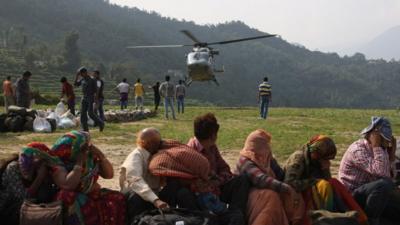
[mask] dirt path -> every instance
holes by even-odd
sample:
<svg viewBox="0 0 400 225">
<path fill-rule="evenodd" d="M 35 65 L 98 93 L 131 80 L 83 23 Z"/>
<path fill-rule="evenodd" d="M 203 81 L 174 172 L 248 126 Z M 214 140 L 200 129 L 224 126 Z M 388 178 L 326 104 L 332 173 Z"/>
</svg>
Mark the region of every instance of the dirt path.
<svg viewBox="0 0 400 225">
<path fill-rule="evenodd" d="M 102 187 L 119 190 L 119 184 L 118 180 L 119 176 L 119 167 L 123 162 L 126 157 L 135 147 L 135 145 L 112 145 L 104 143 L 100 143 L 98 146 L 106 155 L 111 162 L 114 168 L 114 178 L 109 180 L 100 179 L 99 181 Z M 240 149 L 226 151 L 222 150 L 221 153 L 224 158 L 231 167 L 232 170 L 234 170 L 236 165 Z M 332 161 L 332 175 L 336 176 L 340 164 L 340 160 L 345 148 L 344 146 L 338 146 L 339 151 L 336 160 Z M 15 145 L 0 146 L 0 156 L 4 154 L 19 152 L 22 146 Z M 284 160 L 280 160 L 280 164 L 283 166 Z M 22 138 L 30 139 L 26 137 L 20 137 Z"/>
</svg>

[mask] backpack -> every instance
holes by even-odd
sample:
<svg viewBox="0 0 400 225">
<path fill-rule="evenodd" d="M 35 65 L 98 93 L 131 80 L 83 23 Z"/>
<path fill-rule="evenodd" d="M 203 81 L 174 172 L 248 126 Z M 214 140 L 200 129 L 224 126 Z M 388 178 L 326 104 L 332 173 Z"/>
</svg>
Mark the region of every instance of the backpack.
<svg viewBox="0 0 400 225">
<path fill-rule="evenodd" d="M 217 225 L 217 219 L 213 216 L 205 212 L 182 209 L 170 209 L 163 211 L 159 210 L 155 210 L 147 211 L 135 217 L 131 225 Z"/>
</svg>

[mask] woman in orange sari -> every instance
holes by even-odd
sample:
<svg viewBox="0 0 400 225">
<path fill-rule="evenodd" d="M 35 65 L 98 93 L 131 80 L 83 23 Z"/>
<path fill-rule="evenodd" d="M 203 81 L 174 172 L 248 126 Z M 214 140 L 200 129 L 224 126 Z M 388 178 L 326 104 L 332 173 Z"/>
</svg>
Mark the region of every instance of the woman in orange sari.
<svg viewBox="0 0 400 225">
<path fill-rule="evenodd" d="M 300 219 L 298 215 L 302 215 L 302 206 L 301 196 L 297 195 L 297 200 L 295 200 L 296 194 L 290 186 L 278 179 L 282 179 L 283 172 L 272 155 L 270 143 L 271 141 L 271 135 L 263 130 L 259 129 L 251 133 L 247 138 L 244 147 L 240 153 L 240 157 L 237 166 L 237 172 L 241 174 L 245 174 L 249 177 L 252 184 L 252 188 L 250 192 L 247 209 L 248 225 L 273 225 L 277 224 L 281 225 L 296 224 Z M 295 212 L 301 210 L 296 214 Z"/>
</svg>

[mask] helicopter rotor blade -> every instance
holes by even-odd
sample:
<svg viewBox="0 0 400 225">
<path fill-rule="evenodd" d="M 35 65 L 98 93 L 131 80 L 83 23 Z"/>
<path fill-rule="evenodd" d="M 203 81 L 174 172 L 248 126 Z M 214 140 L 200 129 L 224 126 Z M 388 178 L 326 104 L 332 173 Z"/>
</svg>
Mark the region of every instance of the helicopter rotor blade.
<svg viewBox="0 0 400 225">
<path fill-rule="evenodd" d="M 216 42 L 208 43 L 208 45 L 226 44 L 232 43 L 245 41 L 259 39 L 273 37 L 277 36 L 274 34 L 268 34 L 270 35 L 265 35 L 252 37 L 239 39 L 230 40 L 226 41 Z"/>
<path fill-rule="evenodd" d="M 181 30 L 182 34 L 183 33 L 193 41 L 196 43 L 201 43 L 190 31 L 186 30 Z"/>
<path fill-rule="evenodd" d="M 125 48 L 131 49 L 135 49 L 150 48 L 176 48 L 190 46 L 194 46 L 191 44 L 189 45 L 157 45 L 141 46 L 129 46 Z"/>
</svg>

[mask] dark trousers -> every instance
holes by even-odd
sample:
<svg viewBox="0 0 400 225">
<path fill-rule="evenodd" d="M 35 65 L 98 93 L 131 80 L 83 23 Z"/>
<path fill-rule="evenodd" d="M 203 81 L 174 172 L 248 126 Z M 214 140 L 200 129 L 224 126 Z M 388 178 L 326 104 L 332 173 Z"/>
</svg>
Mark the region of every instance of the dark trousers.
<svg viewBox="0 0 400 225">
<path fill-rule="evenodd" d="M 183 115 L 184 111 L 184 96 L 178 96 L 177 99 L 177 103 L 178 113 L 182 113 Z"/>
<path fill-rule="evenodd" d="M 174 208 L 178 207 L 193 210 L 198 210 L 199 208 L 197 204 L 196 198 L 194 194 L 188 189 L 180 185 L 179 181 L 175 180 L 168 180 L 166 186 L 160 191 L 158 195 L 159 199 L 167 203 L 170 207 Z M 144 200 L 138 195 L 135 193 L 127 193 L 127 214 L 128 224 L 132 223 L 134 218 L 142 213 L 146 211 L 155 209 L 153 203 L 148 202 Z"/>
<path fill-rule="evenodd" d="M 98 115 L 98 116 L 103 122 L 105 121 L 104 112 L 104 99 L 99 99 L 96 110 L 96 115 Z"/>
<path fill-rule="evenodd" d="M 160 104 L 160 97 L 159 96 L 154 98 L 155 111 L 157 111 Z"/>
<path fill-rule="evenodd" d="M 94 100 L 88 99 L 82 99 L 81 106 L 81 121 L 82 129 L 85 131 L 89 131 L 88 124 L 88 115 L 94 122 L 94 123 L 98 125 L 103 124 L 103 121 L 98 118 L 95 113 L 94 110 L 93 103 L 94 105 Z"/>
<path fill-rule="evenodd" d="M 70 110 L 71 114 L 73 114 L 75 117 L 75 99 L 71 99 L 73 100 L 69 100 L 67 101 L 68 109 Z"/>
<path fill-rule="evenodd" d="M 235 177 L 223 185 L 221 187 L 221 191 L 220 200 L 228 204 L 229 204 L 229 210 L 232 215 L 236 215 L 229 218 L 234 218 L 234 221 L 229 222 L 228 224 L 245 224 L 245 216 L 247 211 L 247 207 L 248 195 L 250 188 L 250 181 L 246 175 L 242 175 Z M 241 217 L 243 221 L 239 221 Z"/>
<path fill-rule="evenodd" d="M 383 216 L 384 212 L 394 203 L 391 203 L 390 194 L 395 188 L 394 183 L 388 178 L 382 178 L 377 180 L 363 185 L 353 191 L 353 197 L 360 205 L 365 211 L 372 225 L 373 224 L 379 224 L 379 219 Z M 396 213 L 399 214 L 400 210 Z"/>
</svg>

